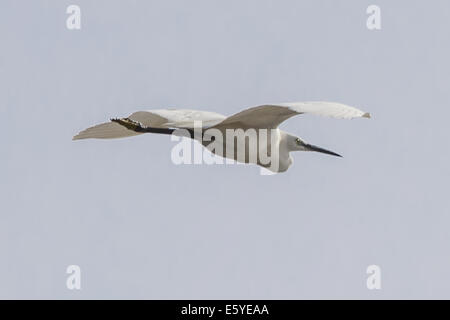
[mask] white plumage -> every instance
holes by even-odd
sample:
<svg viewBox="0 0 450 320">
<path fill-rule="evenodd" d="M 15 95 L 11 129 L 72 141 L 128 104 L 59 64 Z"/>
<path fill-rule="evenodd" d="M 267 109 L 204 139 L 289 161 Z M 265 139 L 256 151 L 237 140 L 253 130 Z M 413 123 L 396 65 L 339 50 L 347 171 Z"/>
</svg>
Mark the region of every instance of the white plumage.
<svg viewBox="0 0 450 320">
<path fill-rule="evenodd" d="M 279 155 L 280 165 L 275 172 L 285 171 L 292 164 L 291 151 L 316 151 L 338 156 L 336 153 L 308 144 L 301 139 L 278 129 L 279 124 L 293 116 L 303 113 L 343 119 L 349 119 L 361 117 L 370 118 L 370 114 L 353 107 L 333 102 L 294 102 L 292 103 L 280 103 L 263 105 L 246 109 L 229 117 L 213 112 L 183 109 L 160 109 L 135 112 L 128 117 L 97 125 L 82 131 L 78 135 L 74 136 L 73 140 L 94 138 L 103 139 L 121 138 L 150 132 L 171 134 L 174 129 L 187 129 L 192 130 L 200 122 L 203 130 L 214 129 L 224 132 L 228 129 L 254 129 L 259 131 L 263 129 L 273 130 L 278 141 L 275 141 L 276 151 Z M 266 167 L 258 158 L 254 163 Z M 227 149 L 225 138 L 222 142 Z M 249 150 L 247 146 L 246 153 L 247 158 Z M 246 159 L 242 162 L 253 162 Z M 235 155 L 234 160 L 239 160 Z"/>
</svg>

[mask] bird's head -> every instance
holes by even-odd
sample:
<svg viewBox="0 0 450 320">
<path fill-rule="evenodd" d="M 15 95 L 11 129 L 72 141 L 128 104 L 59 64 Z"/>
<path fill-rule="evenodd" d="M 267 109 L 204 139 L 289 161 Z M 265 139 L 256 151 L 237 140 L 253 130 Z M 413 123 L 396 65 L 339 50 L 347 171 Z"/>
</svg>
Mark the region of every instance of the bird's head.
<svg viewBox="0 0 450 320">
<path fill-rule="evenodd" d="M 320 147 L 310 144 L 306 142 L 302 139 L 298 137 L 292 135 L 288 135 L 287 142 L 287 146 L 289 151 L 313 151 L 327 154 L 335 156 L 342 157 L 342 156 L 336 153 Z"/>
</svg>

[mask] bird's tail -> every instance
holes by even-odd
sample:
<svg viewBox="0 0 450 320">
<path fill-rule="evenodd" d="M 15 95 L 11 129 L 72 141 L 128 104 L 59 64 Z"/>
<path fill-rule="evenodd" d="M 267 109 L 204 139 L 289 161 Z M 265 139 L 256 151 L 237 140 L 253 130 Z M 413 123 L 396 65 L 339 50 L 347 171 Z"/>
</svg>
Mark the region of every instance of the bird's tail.
<svg viewBox="0 0 450 320">
<path fill-rule="evenodd" d="M 138 132 L 131 130 L 120 124 L 116 122 L 109 122 L 107 123 L 103 123 L 89 128 L 82 131 L 73 137 L 73 140 L 88 139 L 92 138 L 101 139 L 110 139 L 127 137 L 142 134 L 142 132 Z"/>
</svg>

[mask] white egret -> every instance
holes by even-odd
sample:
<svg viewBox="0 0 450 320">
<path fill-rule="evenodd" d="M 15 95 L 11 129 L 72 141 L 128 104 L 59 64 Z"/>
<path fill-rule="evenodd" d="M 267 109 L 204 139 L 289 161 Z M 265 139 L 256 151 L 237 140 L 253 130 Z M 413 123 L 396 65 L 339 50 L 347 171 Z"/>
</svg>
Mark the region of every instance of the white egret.
<svg viewBox="0 0 450 320">
<path fill-rule="evenodd" d="M 216 146 L 220 143 L 226 150 L 230 149 L 230 142 L 225 137 L 228 131 L 240 129 L 244 131 L 253 130 L 257 132 L 264 130 L 268 133 L 267 138 L 261 143 L 262 138 L 257 134 L 254 149 L 243 141 L 245 154 L 241 157 L 235 152 L 228 154 L 209 148 L 213 153 L 245 163 L 254 163 L 275 172 L 285 172 L 293 162 L 290 152 L 295 151 L 314 151 L 336 156 L 341 156 L 336 153 L 308 143 L 299 137 L 290 134 L 278 128 L 281 123 L 292 116 L 306 113 L 337 118 L 346 119 L 361 117 L 370 118 L 370 114 L 343 104 L 331 102 L 296 102 L 290 103 L 268 104 L 247 109 L 228 117 L 212 112 L 182 109 L 162 109 L 146 111 L 140 111 L 133 113 L 128 118 L 113 119 L 109 122 L 91 127 L 74 136 L 73 140 L 93 138 L 102 139 L 109 139 L 127 137 L 147 133 L 171 134 L 180 129 L 188 130 L 190 137 L 200 141 L 206 148 L 214 142 Z M 277 167 L 262 160 L 261 155 L 262 148 L 269 155 L 277 154 Z M 217 134 L 211 139 L 203 139 L 203 135 L 214 131 L 224 134 L 217 142 Z M 201 123 L 200 136 L 194 136 L 197 123 Z M 238 144 L 233 143 L 231 148 L 236 151 Z"/>
</svg>

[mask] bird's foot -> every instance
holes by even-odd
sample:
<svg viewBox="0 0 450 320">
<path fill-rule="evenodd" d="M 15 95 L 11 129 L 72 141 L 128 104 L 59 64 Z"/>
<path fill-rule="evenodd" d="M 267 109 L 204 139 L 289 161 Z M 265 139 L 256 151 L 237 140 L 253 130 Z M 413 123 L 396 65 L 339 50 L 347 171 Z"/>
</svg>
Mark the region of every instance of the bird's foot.
<svg viewBox="0 0 450 320">
<path fill-rule="evenodd" d="M 143 126 L 139 122 L 132 120 L 128 118 L 123 118 L 119 119 L 115 118 L 117 119 L 111 119 L 112 122 L 115 122 L 125 127 L 130 130 L 138 132 L 140 132 L 144 130 Z"/>
</svg>

